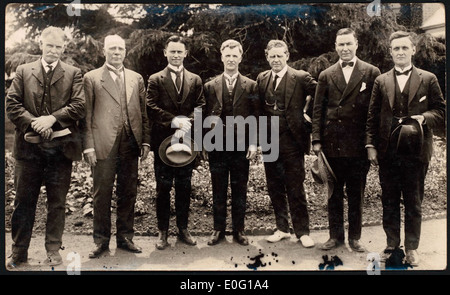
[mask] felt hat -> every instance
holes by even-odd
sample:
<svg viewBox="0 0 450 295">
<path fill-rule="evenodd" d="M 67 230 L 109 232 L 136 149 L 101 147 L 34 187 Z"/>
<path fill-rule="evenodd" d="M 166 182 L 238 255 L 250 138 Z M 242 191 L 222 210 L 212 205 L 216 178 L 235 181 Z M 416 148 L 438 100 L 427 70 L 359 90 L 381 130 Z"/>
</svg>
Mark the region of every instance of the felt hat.
<svg viewBox="0 0 450 295">
<path fill-rule="evenodd" d="M 198 149 L 196 144 L 192 138 L 186 136 L 179 140 L 173 136 L 169 136 L 161 142 L 159 149 L 159 155 L 161 159 L 166 165 L 174 167 L 182 167 L 187 165 L 191 163 L 195 159 L 198 154 Z M 174 143 L 172 143 L 172 139 L 174 139 Z"/>
<path fill-rule="evenodd" d="M 328 162 L 323 152 L 321 151 L 313 163 L 313 166 L 311 167 L 311 171 L 313 178 L 316 183 L 324 185 L 327 191 L 327 197 L 330 198 L 333 192 L 334 188 L 334 184 L 337 180 L 335 175 Z"/>
<path fill-rule="evenodd" d="M 401 120 L 398 126 L 391 132 L 390 141 L 391 146 L 394 148 L 396 155 L 401 156 L 405 156 L 416 157 L 421 156 L 424 139 L 424 135 L 422 125 L 415 119 L 408 117 Z"/>
</svg>

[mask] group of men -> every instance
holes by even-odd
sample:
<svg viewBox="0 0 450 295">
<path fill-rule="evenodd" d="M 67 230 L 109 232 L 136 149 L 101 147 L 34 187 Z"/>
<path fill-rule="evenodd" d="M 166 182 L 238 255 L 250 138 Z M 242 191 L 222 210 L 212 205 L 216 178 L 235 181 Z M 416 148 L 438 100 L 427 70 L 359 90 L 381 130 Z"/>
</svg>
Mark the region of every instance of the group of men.
<svg viewBox="0 0 450 295">
<path fill-rule="evenodd" d="M 47 223 L 45 237 L 48 265 L 62 264 L 60 253 L 65 215 L 65 200 L 70 184 L 72 162 L 83 159 L 92 166 L 94 211 L 94 248 L 88 257 L 96 258 L 108 251 L 111 235 L 111 203 L 115 180 L 117 200 L 116 247 L 138 254 L 143 250 L 133 242 L 134 210 L 137 192 L 138 166 L 153 150 L 156 185 L 156 209 L 159 234 L 155 248 L 162 250 L 169 246 L 168 238 L 171 190 L 175 189 L 175 209 L 179 240 L 189 245 L 196 245 L 196 239 L 188 232 L 188 223 L 193 162 L 180 166 L 169 165 L 162 160 L 160 146 L 169 137 L 183 138 L 202 126 L 194 126 L 194 112 L 199 108 L 207 116 L 217 116 L 220 120 L 210 128 L 223 128 L 222 148 L 200 153 L 201 157 L 209 162 L 212 183 L 214 228 L 207 245 L 216 245 L 225 239 L 228 183 L 230 183 L 233 240 L 242 245 L 249 245 L 244 229 L 249 163 L 257 153 L 258 135 L 221 124 L 228 117 L 267 117 L 267 130 L 276 130 L 276 134 L 268 133 L 268 139 L 278 140 L 279 154 L 277 160 L 264 162 L 267 186 L 276 219 L 276 231 L 266 240 L 273 243 L 291 237 L 290 220 L 295 235 L 306 248 L 316 245 L 310 236 L 307 200 L 303 184 L 305 177 L 304 155 L 310 153 L 311 147 L 316 154 L 324 153 L 336 177 L 333 192 L 328 201 L 330 239 L 319 246 L 326 251 L 344 243 L 343 196 L 348 197 L 349 245 L 354 251 L 366 251 L 360 241 L 362 222 L 362 204 L 367 173 L 371 163 L 379 166 L 382 191 L 383 223 L 387 238 L 386 254 L 400 245 L 400 201 L 402 194 L 405 207 L 405 245 L 408 262 L 417 266 L 424 181 L 432 151 L 432 129 L 444 123 L 445 103 L 435 75 L 412 66 L 415 45 L 411 36 L 403 31 L 391 34 L 390 52 L 396 68 L 381 75 L 378 68 L 357 58 L 358 41 L 354 31 L 348 28 L 337 31 L 335 48 L 340 58 L 338 62 L 322 72 L 317 81 L 308 73 L 288 67 L 289 51 L 285 42 L 271 39 L 264 52 L 271 69 L 259 74 L 255 82 L 238 72 L 243 53 L 242 45 L 233 39 L 223 42 L 220 49 L 224 72 L 203 85 L 201 78 L 183 67 L 183 61 L 189 52 L 183 37 L 173 36 L 166 41 L 164 53 L 169 65 L 164 69 L 150 76 L 147 88 L 141 75 L 122 66 L 126 55 L 126 43 L 119 35 L 108 35 L 104 41 L 105 65 L 82 75 L 80 70 L 60 60 L 65 44 L 64 31 L 51 26 L 42 32 L 40 43 L 42 57 L 37 61 L 19 66 L 6 98 L 7 115 L 16 127 L 14 154 L 15 160 L 15 209 L 11 218 L 13 245 L 8 267 L 15 267 L 27 261 L 28 252 L 40 188 L 44 183 L 47 191 Z M 415 157 L 399 155 L 389 139 L 392 132 L 405 118 L 412 118 L 421 125 L 424 139 L 420 152 Z M 226 136 L 228 130 L 234 130 L 234 138 Z M 244 150 L 235 147 L 244 140 Z"/>
</svg>

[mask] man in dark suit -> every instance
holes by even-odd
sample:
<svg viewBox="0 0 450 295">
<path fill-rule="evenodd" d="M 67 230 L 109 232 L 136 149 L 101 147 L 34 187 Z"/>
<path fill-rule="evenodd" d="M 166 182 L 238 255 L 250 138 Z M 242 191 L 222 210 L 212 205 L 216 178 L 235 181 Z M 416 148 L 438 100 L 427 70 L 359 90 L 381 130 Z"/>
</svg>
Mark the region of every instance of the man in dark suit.
<svg viewBox="0 0 450 295">
<path fill-rule="evenodd" d="M 119 35 L 110 35 L 105 38 L 104 47 L 105 63 L 102 67 L 88 72 L 84 78 L 84 87 L 86 99 L 86 115 L 84 133 L 84 153 L 85 159 L 93 168 L 94 228 L 93 237 L 96 245 L 93 251 L 89 254 L 89 258 L 96 258 L 109 249 L 109 245 L 111 234 L 111 202 L 114 183 L 117 174 L 116 194 L 117 198 L 116 241 L 117 247 L 135 253 L 140 253 L 142 249 L 132 242 L 134 234 L 134 211 L 137 192 L 138 166 L 138 158 L 141 157 L 141 161 L 145 160 L 149 152 L 150 133 L 145 101 L 145 88 L 144 81 L 141 75 L 131 70 L 124 68 L 123 64 L 126 54 L 125 42 Z"/>
<path fill-rule="evenodd" d="M 362 204 L 367 174 L 370 166 L 365 149 L 365 128 L 370 97 L 374 81 L 380 73 L 378 68 L 357 58 L 356 53 L 358 43 L 354 30 L 345 28 L 338 31 L 336 37 L 335 48 L 340 58 L 338 62 L 323 71 L 319 76 L 314 103 L 312 134 L 313 151 L 317 154 L 322 151 L 326 157 L 337 179 L 331 196 L 328 201 L 328 213 L 330 237 L 320 248 L 324 250 L 328 250 L 344 244 L 344 184 L 346 188 L 346 192 L 348 200 L 348 220 L 349 224 L 348 235 L 349 246 L 355 251 L 364 253 L 365 249 L 360 241 L 362 226 Z"/>
<path fill-rule="evenodd" d="M 233 239 L 242 245 L 248 245 L 248 240 L 244 233 L 244 222 L 246 206 L 248 177 L 249 171 L 249 160 L 255 157 L 257 149 L 256 129 L 249 135 L 249 128 L 238 128 L 230 119 L 234 120 L 238 116 L 242 116 L 243 120 L 252 115 L 256 126 L 256 111 L 257 101 L 256 82 L 244 76 L 239 73 L 239 65 L 242 60 L 243 49 L 241 43 L 231 39 L 221 43 L 221 59 L 224 65 L 224 73 L 205 84 L 206 116 L 214 116 L 217 121 L 211 128 L 221 128 L 223 137 L 216 138 L 215 149 L 208 153 L 213 192 L 214 231 L 207 245 L 215 245 L 225 238 L 227 207 L 227 193 L 228 183 L 230 179 L 232 204 L 232 223 Z M 229 143 L 226 139 L 228 132 L 233 132 L 233 141 Z M 227 129 L 226 125 L 235 125 L 232 129 Z M 240 143 L 246 149 L 239 149 Z"/>
<path fill-rule="evenodd" d="M 286 44 L 279 40 L 271 40 L 265 50 L 266 58 L 272 69 L 258 74 L 257 81 L 262 115 L 269 117 L 267 131 L 271 129 L 271 124 L 276 124 L 278 135 L 271 133 L 269 137 L 273 140 L 279 139 L 279 157 L 273 162 L 263 157 L 264 161 L 268 190 L 275 213 L 277 230 L 272 236 L 268 237 L 268 242 L 276 242 L 290 237 L 289 220 L 289 208 L 295 234 L 305 248 L 314 246 L 314 242 L 309 235 L 309 218 L 307 210 L 307 202 L 303 184 L 305 177 L 304 154 L 310 152 L 310 132 L 303 113 L 308 95 L 314 96 L 317 83 L 306 71 L 298 71 L 288 66 L 289 52 Z"/>
<path fill-rule="evenodd" d="M 170 192 L 175 180 L 175 203 L 177 219 L 178 235 L 179 239 L 189 245 L 196 245 L 196 241 L 187 230 L 190 201 L 192 172 L 194 167 L 194 162 L 182 167 L 172 167 L 164 163 L 159 156 L 159 148 L 164 139 L 175 134 L 175 128 L 178 138 L 191 131 L 192 122 L 194 118 L 194 109 L 198 108 L 201 112 L 205 102 L 201 78 L 197 75 L 190 72 L 183 67 L 183 60 L 188 55 L 185 40 L 178 36 L 171 36 L 165 43 L 164 54 L 168 61 L 168 66 L 163 70 L 150 76 L 148 83 L 147 98 L 147 108 L 149 116 L 153 124 L 151 132 L 151 148 L 154 152 L 154 164 L 157 187 L 157 196 L 156 205 L 159 234 L 156 248 L 161 250 L 169 246 L 167 239 L 168 235 L 170 211 Z"/>
<path fill-rule="evenodd" d="M 65 207 L 66 195 L 70 186 L 72 166 L 72 161 L 81 159 L 81 142 L 77 124 L 78 120 L 83 118 L 85 114 L 81 71 L 59 60 L 65 48 L 65 34 L 60 28 L 48 27 L 41 34 L 40 47 L 42 51 L 42 57 L 34 62 L 19 66 L 16 71 L 16 75 L 8 91 L 6 99 L 6 109 L 8 117 L 16 126 L 14 150 L 15 163 L 15 185 L 16 195 L 14 203 L 15 208 L 11 219 L 13 244 L 11 258 L 8 262 L 8 267 L 14 267 L 27 261 L 29 245 L 35 218 L 35 212 L 41 186 L 45 182 L 47 194 L 47 219 L 45 239 L 45 246 L 47 253 L 46 263 L 53 266 L 63 263 L 59 250 L 61 246 L 65 219 Z"/>
<path fill-rule="evenodd" d="M 416 51 L 413 36 L 406 32 L 398 31 L 390 35 L 390 53 L 395 65 L 393 69 L 379 76 L 375 81 L 370 103 L 366 131 L 366 146 L 370 162 L 375 165 L 379 165 L 379 173 L 382 192 L 383 218 L 383 227 L 387 237 L 387 246 L 381 255 L 383 260 L 396 248 L 400 246 L 400 200 L 402 195 L 405 212 L 405 239 L 406 261 L 413 266 L 420 264 L 417 249 L 419 245 L 421 226 L 421 205 L 424 194 L 424 182 L 430 159 L 432 155 L 433 129 L 444 125 L 445 111 L 445 102 L 435 74 L 416 68 L 412 63 L 412 57 Z M 392 131 L 408 118 L 416 119 L 423 129 L 423 143 L 418 152 L 407 155 L 397 154 L 396 146 L 390 139 Z"/>
</svg>

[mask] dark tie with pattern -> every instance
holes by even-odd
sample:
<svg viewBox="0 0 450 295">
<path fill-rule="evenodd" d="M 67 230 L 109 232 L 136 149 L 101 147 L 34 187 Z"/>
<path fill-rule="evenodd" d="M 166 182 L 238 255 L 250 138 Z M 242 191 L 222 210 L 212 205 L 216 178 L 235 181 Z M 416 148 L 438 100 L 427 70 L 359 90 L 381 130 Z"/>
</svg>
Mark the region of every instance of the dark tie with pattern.
<svg viewBox="0 0 450 295">
<path fill-rule="evenodd" d="M 226 78 L 227 83 L 227 87 L 230 95 L 232 94 L 234 88 L 233 84 L 236 78 Z"/>
<path fill-rule="evenodd" d="M 178 92 L 180 92 L 181 88 L 181 71 L 183 70 L 178 71 L 172 70 L 174 69 L 169 68 L 169 71 L 175 74 L 176 74 L 175 85 L 177 89 Z"/>
<path fill-rule="evenodd" d="M 49 70 L 45 73 L 50 74 L 52 72 L 53 68 L 53 66 L 51 65 L 47 65 L 48 69 Z"/>
</svg>

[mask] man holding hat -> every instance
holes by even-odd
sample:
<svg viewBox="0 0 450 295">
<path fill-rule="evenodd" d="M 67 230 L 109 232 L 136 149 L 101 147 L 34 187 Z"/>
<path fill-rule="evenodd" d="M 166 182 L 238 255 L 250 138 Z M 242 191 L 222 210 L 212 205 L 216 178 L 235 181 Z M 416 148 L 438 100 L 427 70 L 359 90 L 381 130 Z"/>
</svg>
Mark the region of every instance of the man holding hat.
<svg viewBox="0 0 450 295">
<path fill-rule="evenodd" d="M 227 207 L 227 191 L 229 179 L 231 187 L 233 239 L 242 245 L 248 245 L 248 240 L 244 234 L 244 224 L 247 195 L 247 186 L 249 171 L 249 160 L 255 156 L 257 150 L 256 129 L 251 135 L 248 128 L 237 128 L 236 125 L 230 129 L 226 127 L 227 119 L 241 116 L 245 119 L 250 116 L 256 117 L 256 105 L 258 101 L 256 91 L 256 82 L 244 76 L 239 73 L 239 65 L 242 59 L 243 49 L 240 43 L 231 39 L 223 42 L 220 49 L 222 61 L 224 65 L 224 73 L 205 84 L 206 116 L 215 116 L 220 119 L 219 124 L 214 124 L 213 128 L 222 128 L 223 138 L 216 138 L 216 142 L 221 141 L 220 148 L 210 151 L 208 155 L 212 182 L 213 194 L 214 231 L 207 245 L 215 245 L 225 238 Z M 227 133 L 233 130 L 233 142 L 227 142 Z M 238 145 L 242 142 L 245 149 L 239 150 Z M 248 141 L 252 137 L 253 143 Z"/>
<path fill-rule="evenodd" d="M 379 165 L 379 173 L 382 192 L 383 218 L 383 227 L 387 237 L 387 246 L 382 255 L 382 260 L 386 259 L 391 252 L 400 246 L 400 226 L 401 222 L 400 205 L 402 195 L 405 212 L 405 239 L 406 261 L 413 266 L 420 264 L 417 249 L 419 245 L 421 226 L 421 205 L 424 194 L 424 182 L 430 159 L 432 155 L 432 143 L 433 129 L 443 125 L 445 116 L 445 104 L 441 90 L 435 75 L 429 72 L 416 68 L 412 63 L 412 58 L 416 51 L 413 37 L 409 32 L 397 31 L 390 35 L 390 54 L 395 65 L 393 69 L 379 76 L 375 81 L 370 103 L 366 131 L 366 146 L 370 162 L 374 165 Z M 416 146 L 415 151 L 409 147 Z"/>
<path fill-rule="evenodd" d="M 62 245 L 62 237 L 64 229 L 66 196 L 70 186 L 72 166 L 73 161 L 81 160 L 81 142 L 77 121 L 83 118 L 85 114 L 82 74 L 79 69 L 65 63 L 60 60 L 64 51 L 66 38 L 64 31 L 60 28 L 48 27 L 42 31 L 40 42 L 42 57 L 33 62 L 18 66 L 16 70 L 16 76 L 7 92 L 6 101 L 6 112 L 12 123 L 16 126 L 14 146 L 15 169 L 14 182 L 16 193 L 14 203 L 14 211 L 11 218 L 13 244 L 11 257 L 7 263 L 7 268 L 13 268 L 27 262 L 29 245 L 31 240 L 36 208 L 41 186 L 45 184 L 47 195 L 47 218 L 45 238 L 45 248 L 47 252 L 46 264 L 53 266 L 63 263 L 59 250 Z"/>
<path fill-rule="evenodd" d="M 124 68 L 123 62 L 126 55 L 125 41 L 119 35 L 110 35 L 105 38 L 104 46 L 105 64 L 101 67 L 85 74 L 84 81 L 84 87 L 86 99 L 86 117 L 84 127 L 84 155 L 86 162 L 90 164 L 93 172 L 94 224 L 93 234 L 95 246 L 94 250 L 89 254 L 89 258 L 96 258 L 109 249 L 109 245 L 111 234 L 111 202 L 114 183 L 117 174 L 116 194 L 117 198 L 116 241 L 117 247 L 135 253 L 141 253 L 141 248 L 134 244 L 132 240 L 134 235 L 134 211 L 137 192 L 138 166 L 138 157 L 142 161 L 146 159 L 150 149 L 149 145 L 150 137 L 149 125 L 145 103 L 145 88 L 144 81 L 141 75 L 131 70 Z"/>
<path fill-rule="evenodd" d="M 365 252 L 364 248 L 360 241 L 362 226 L 362 205 L 366 178 L 370 165 L 367 159 L 364 142 L 365 138 L 365 126 L 372 88 L 375 79 L 380 73 L 378 68 L 359 59 L 356 55 L 358 44 L 355 32 L 349 28 L 339 29 L 336 36 L 335 48 L 340 58 L 338 62 L 320 73 L 314 101 L 313 124 L 312 138 L 313 150 L 317 155 L 322 151 L 336 177 L 332 194 L 328 201 L 328 213 L 330 238 L 319 247 L 323 250 L 330 250 L 344 243 L 344 186 L 346 186 L 346 192 L 348 200 L 348 241 L 351 249 L 358 252 Z"/>
<path fill-rule="evenodd" d="M 196 245 L 196 242 L 187 229 L 191 192 L 191 180 L 194 163 L 189 161 L 185 163 L 171 162 L 169 158 L 177 158 L 175 149 L 164 148 L 173 135 L 177 138 L 194 138 L 190 134 L 193 128 L 194 111 L 196 107 L 201 112 L 205 103 L 202 80 L 199 76 L 189 71 L 183 67 L 183 62 L 188 53 L 185 39 L 179 36 L 170 36 L 165 43 L 164 55 L 167 59 L 168 65 L 165 69 L 150 76 L 148 81 L 147 100 L 147 108 L 149 116 L 153 124 L 151 132 L 151 148 L 154 152 L 154 167 L 157 186 L 156 207 L 159 235 L 156 245 L 157 249 L 161 250 L 169 246 L 168 235 L 170 212 L 170 192 L 175 182 L 175 205 L 179 240 L 189 245 Z"/>
</svg>

